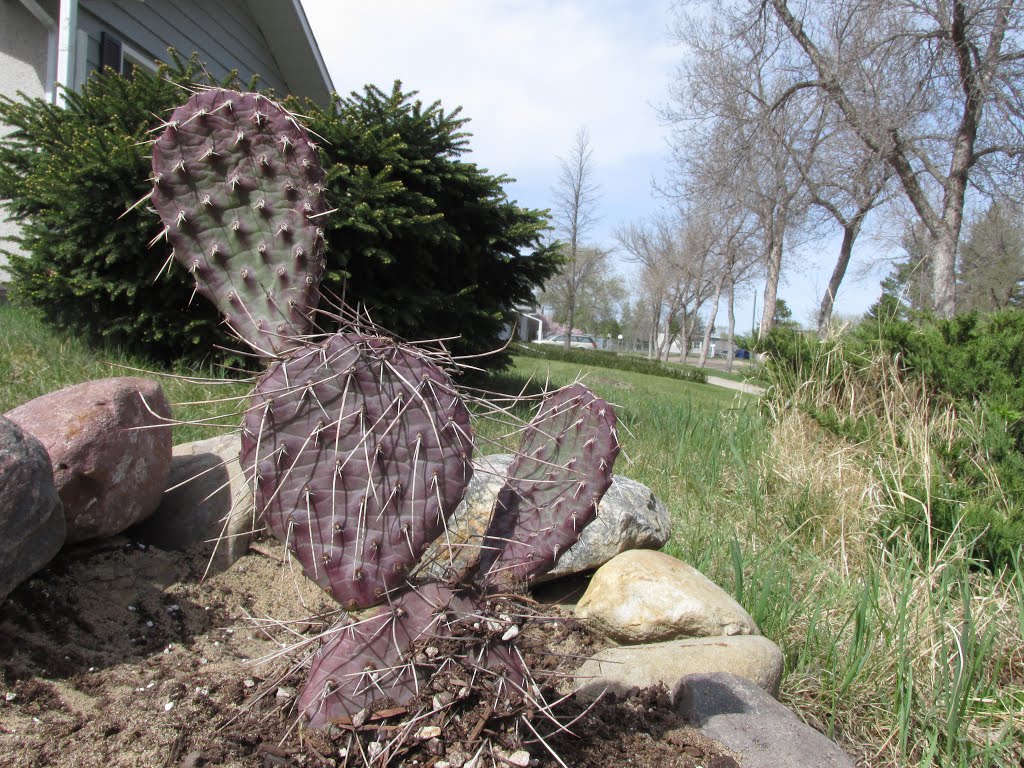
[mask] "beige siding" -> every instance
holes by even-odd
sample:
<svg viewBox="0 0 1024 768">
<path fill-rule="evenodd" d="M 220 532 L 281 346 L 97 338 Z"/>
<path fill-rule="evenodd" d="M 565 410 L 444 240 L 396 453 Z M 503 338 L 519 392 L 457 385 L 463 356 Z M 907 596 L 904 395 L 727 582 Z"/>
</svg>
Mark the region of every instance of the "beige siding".
<svg viewBox="0 0 1024 768">
<path fill-rule="evenodd" d="M 19 91 L 30 97 L 43 97 L 47 88 L 46 78 L 47 74 L 48 31 L 18 0 L 4 1 L 0 5 L 0 94 L 14 98 Z M 0 250 L 18 251 L 9 239 L 17 233 L 17 225 L 6 217 L 4 209 L 0 204 Z M 0 283 L 7 282 L 6 257 L 0 254 Z M 6 134 L 11 128 L 0 123 L 0 135 Z"/>
</svg>

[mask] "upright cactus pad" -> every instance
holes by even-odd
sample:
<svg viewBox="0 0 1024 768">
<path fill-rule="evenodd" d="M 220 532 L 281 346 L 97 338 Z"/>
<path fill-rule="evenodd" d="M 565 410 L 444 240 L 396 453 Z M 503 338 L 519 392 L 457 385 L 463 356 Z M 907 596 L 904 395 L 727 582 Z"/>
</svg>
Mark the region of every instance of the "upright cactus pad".
<svg viewBox="0 0 1024 768">
<path fill-rule="evenodd" d="M 404 585 L 405 577 L 430 542 L 443 533 L 446 520 L 461 499 L 472 473 L 472 447 L 468 412 L 447 375 L 419 351 L 383 338 L 348 333 L 332 335 L 320 345 L 305 346 L 272 365 L 258 384 L 245 418 L 241 456 L 242 468 L 255 478 L 255 504 L 272 530 L 292 550 L 307 574 L 349 610 L 385 602 L 388 592 Z"/>
<path fill-rule="evenodd" d="M 177 259 L 194 277 L 197 291 L 216 304 L 235 333 L 266 358 L 277 355 L 296 345 L 295 339 L 311 332 L 310 316 L 319 301 L 319 281 L 323 271 L 324 237 L 315 217 L 325 212 L 323 173 L 308 134 L 288 112 L 259 94 L 213 89 L 198 92 L 174 112 L 153 148 L 153 204 L 159 213 Z"/>
<path fill-rule="evenodd" d="M 506 482 L 499 492 L 491 522 L 485 535 L 479 568 L 487 585 L 493 588 L 525 582 L 553 568 L 560 556 L 578 540 L 583 528 L 594 519 L 598 503 L 612 482 L 612 468 L 620 447 L 615 427 L 616 419 L 613 407 L 581 384 L 574 384 L 556 391 L 544 401 L 538 414 L 526 428 L 519 450 L 509 469 Z"/>
</svg>

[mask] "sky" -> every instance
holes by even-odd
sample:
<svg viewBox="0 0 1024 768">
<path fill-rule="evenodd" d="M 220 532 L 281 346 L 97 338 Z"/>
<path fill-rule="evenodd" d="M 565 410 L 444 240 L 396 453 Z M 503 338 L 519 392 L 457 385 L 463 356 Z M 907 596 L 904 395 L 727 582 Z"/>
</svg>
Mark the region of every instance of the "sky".
<svg viewBox="0 0 1024 768">
<path fill-rule="evenodd" d="M 592 176 L 600 191 L 594 224 L 586 241 L 604 247 L 615 248 L 614 231 L 630 223 L 652 219 L 672 205 L 655 191 L 665 177 L 669 155 L 669 128 L 658 119 L 658 106 L 665 103 L 677 67 L 685 54 L 669 37 L 673 0 L 372 0 L 302 0 L 336 90 L 344 95 L 371 83 L 388 91 L 396 78 L 428 104 L 438 99 L 447 110 L 461 106 L 471 135 L 469 160 L 493 173 L 515 178 L 506 188 L 510 198 L 526 208 L 553 208 L 561 158 L 570 156 L 579 129 L 587 129 L 593 151 Z M 788 274 L 779 291 L 799 321 L 809 326 L 833 266 L 838 240 L 824 240 L 790 253 Z M 849 276 L 841 289 L 836 311 L 845 315 L 860 315 L 875 301 L 879 292 L 877 275 L 855 283 Z M 763 286 L 737 297 L 737 328 L 747 330 Z M 628 275 L 632 268 L 620 250 L 613 256 L 621 273 Z"/>
</svg>

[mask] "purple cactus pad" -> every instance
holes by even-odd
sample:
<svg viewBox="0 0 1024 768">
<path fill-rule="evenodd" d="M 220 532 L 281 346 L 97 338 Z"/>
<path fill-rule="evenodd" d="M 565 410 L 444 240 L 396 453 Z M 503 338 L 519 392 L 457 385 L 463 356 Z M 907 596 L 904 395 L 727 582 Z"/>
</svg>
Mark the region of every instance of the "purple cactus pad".
<svg viewBox="0 0 1024 768">
<path fill-rule="evenodd" d="M 419 351 L 384 338 L 345 333 L 331 336 L 320 345 L 304 347 L 272 365 L 258 384 L 245 417 L 241 456 L 242 467 L 255 481 L 256 506 L 276 536 L 286 543 L 307 574 L 349 610 L 367 607 L 386 601 L 389 591 L 404 586 L 406 575 L 431 541 L 443 533 L 447 519 L 462 498 L 472 473 L 472 447 L 469 414 L 448 376 Z"/>
</svg>

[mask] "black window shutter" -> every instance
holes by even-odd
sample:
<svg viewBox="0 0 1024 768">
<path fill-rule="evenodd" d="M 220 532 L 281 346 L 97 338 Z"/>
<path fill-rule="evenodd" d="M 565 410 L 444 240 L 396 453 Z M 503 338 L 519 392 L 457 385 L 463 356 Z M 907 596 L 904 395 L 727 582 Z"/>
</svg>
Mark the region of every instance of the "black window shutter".
<svg viewBox="0 0 1024 768">
<path fill-rule="evenodd" d="M 102 31 L 101 36 L 100 66 L 101 70 L 110 67 L 116 72 L 121 73 L 122 57 L 122 45 L 121 40 L 114 35 Z"/>
</svg>

